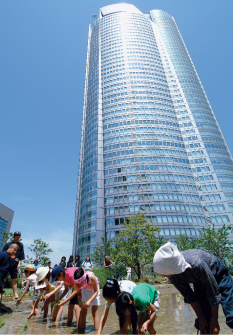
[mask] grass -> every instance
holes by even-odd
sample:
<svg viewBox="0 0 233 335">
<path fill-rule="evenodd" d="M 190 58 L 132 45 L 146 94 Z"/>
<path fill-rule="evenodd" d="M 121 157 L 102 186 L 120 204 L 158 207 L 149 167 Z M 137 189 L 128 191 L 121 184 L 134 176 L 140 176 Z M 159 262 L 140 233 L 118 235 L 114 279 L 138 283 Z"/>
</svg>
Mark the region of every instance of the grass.
<svg viewBox="0 0 233 335">
<path fill-rule="evenodd" d="M 5 292 L 2 297 L 3 302 L 4 300 L 8 300 L 12 298 L 13 298 L 13 293 L 12 289 L 5 289 L 4 288 Z M 32 298 L 34 294 L 34 291 L 30 291 L 29 294 L 26 294 L 23 299 L 23 300 L 27 300 Z M 19 289 L 17 289 L 17 293 L 19 297 L 22 295 L 21 290 Z"/>
</svg>

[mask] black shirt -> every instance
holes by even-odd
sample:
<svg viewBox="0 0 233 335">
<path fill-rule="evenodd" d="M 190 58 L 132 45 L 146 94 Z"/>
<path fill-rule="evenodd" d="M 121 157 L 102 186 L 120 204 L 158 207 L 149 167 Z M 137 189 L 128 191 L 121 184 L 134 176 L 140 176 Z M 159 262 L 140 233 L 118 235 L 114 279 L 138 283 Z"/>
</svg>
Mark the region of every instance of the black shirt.
<svg viewBox="0 0 233 335">
<path fill-rule="evenodd" d="M 71 262 L 67 262 L 67 268 L 72 267 L 74 266 L 74 262 L 73 261 Z"/>
<path fill-rule="evenodd" d="M 81 267 L 82 262 L 80 261 L 82 260 L 77 260 L 79 261 L 75 261 L 75 267 Z"/>
<path fill-rule="evenodd" d="M 0 251 L 0 273 L 6 270 L 9 266 L 9 260 L 8 253 L 6 251 L 2 251 L 1 253 Z"/>
</svg>

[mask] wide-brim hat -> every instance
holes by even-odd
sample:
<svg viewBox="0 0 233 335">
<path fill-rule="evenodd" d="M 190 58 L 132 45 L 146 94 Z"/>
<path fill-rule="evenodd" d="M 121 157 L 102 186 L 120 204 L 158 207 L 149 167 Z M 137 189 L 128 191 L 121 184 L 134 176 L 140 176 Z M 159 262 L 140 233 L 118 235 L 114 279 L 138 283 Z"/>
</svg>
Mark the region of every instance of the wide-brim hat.
<svg viewBox="0 0 233 335">
<path fill-rule="evenodd" d="M 24 269 L 31 272 L 35 272 L 36 270 L 34 266 L 35 265 L 29 264 L 25 267 L 24 268 Z"/>
<path fill-rule="evenodd" d="M 38 282 L 42 280 L 43 280 L 43 278 L 47 275 L 50 270 L 49 267 L 39 267 L 36 272 L 37 280 Z"/>
</svg>

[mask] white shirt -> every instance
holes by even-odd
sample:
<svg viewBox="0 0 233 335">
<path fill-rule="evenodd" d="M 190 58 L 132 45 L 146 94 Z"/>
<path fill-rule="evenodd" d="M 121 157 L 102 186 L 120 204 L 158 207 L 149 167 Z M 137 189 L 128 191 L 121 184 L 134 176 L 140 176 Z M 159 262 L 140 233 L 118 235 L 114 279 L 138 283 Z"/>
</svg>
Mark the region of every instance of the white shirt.
<svg viewBox="0 0 233 335">
<path fill-rule="evenodd" d="M 123 280 L 118 282 L 120 288 L 120 292 L 126 292 L 131 293 L 133 289 L 137 286 L 134 282 L 127 280 Z M 105 305 L 105 309 L 110 309 L 111 303 L 107 301 L 106 301 Z"/>
<path fill-rule="evenodd" d="M 37 277 L 35 273 L 33 274 L 32 274 L 26 279 L 29 280 L 31 285 L 32 285 L 34 288 L 37 283 Z"/>
</svg>

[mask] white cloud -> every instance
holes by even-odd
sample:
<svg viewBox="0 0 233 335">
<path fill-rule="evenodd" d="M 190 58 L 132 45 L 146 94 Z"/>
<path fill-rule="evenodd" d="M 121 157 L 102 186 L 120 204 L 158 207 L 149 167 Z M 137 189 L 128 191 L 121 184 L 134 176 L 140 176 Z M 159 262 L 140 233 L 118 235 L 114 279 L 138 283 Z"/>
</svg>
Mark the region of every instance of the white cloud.
<svg viewBox="0 0 233 335">
<path fill-rule="evenodd" d="M 72 253 L 73 237 L 73 230 L 66 230 L 58 229 L 58 230 L 50 232 L 47 235 L 44 231 L 39 237 L 36 231 L 35 232 L 35 233 L 30 232 L 30 236 L 22 236 L 22 243 L 24 244 L 25 254 L 26 255 L 30 255 L 28 256 L 33 257 L 32 253 L 31 252 L 28 248 L 32 244 L 34 239 L 40 238 L 44 241 L 48 243 L 49 243 L 49 247 L 53 250 L 53 252 L 49 254 L 50 260 L 51 258 L 52 266 L 54 266 L 57 262 L 57 265 L 60 261 L 62 256 L 66 256 L 67 260 Z"/>
</svg>

